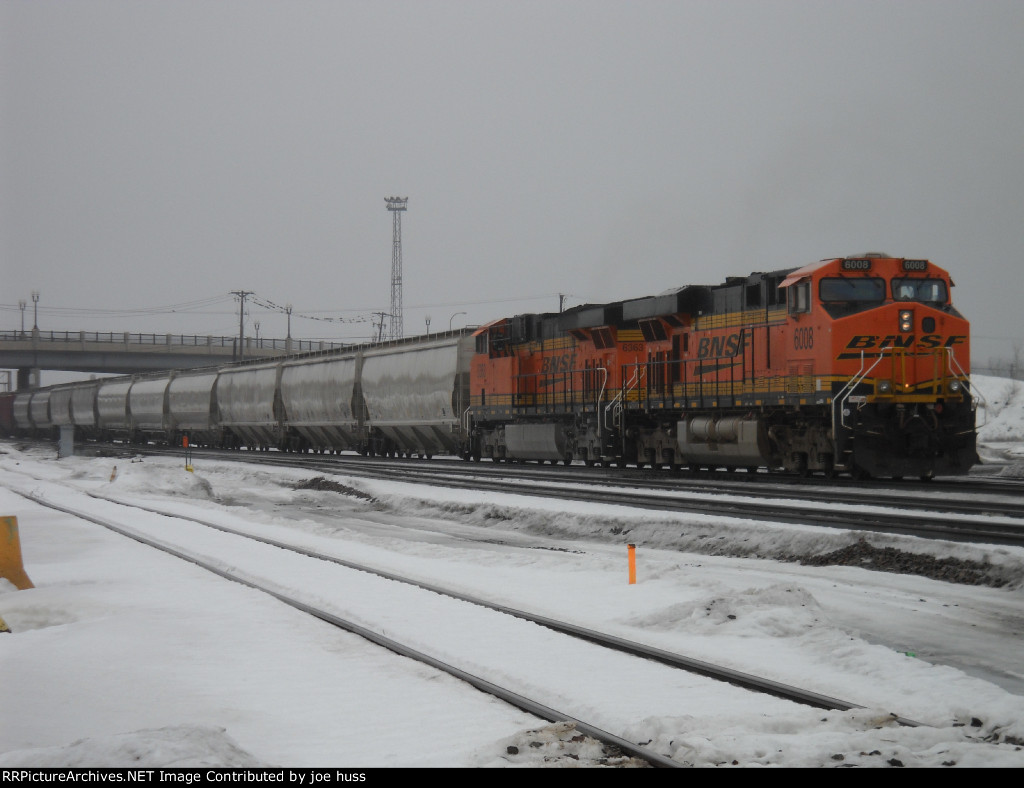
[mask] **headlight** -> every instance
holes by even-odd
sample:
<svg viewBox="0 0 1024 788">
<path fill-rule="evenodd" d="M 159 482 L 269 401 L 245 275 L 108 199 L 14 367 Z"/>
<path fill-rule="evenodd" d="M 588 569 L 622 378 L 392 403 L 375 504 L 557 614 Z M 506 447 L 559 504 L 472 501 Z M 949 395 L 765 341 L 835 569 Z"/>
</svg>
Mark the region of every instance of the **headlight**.
<svg viewBox="0 0 1024 788">
<path fill-rule="evenodd" d="M 883 380 L 878 382 L 877 392 L 880 394 L 890 394 L 892 391 L 892 382 L 889 380 Z"/>
<path fill-rule="evenodd" d="M 950 392 L 955 394 L 961 392 L 961 382 L 955 379 L 949 382 L 948 388 Z"/>
<path fill-rule="evenodd" d="M 899 315 L 899 331 L 905 333 L 909 332 L 913 330 L 913 310 L 900 310 Z"/>
</svg>

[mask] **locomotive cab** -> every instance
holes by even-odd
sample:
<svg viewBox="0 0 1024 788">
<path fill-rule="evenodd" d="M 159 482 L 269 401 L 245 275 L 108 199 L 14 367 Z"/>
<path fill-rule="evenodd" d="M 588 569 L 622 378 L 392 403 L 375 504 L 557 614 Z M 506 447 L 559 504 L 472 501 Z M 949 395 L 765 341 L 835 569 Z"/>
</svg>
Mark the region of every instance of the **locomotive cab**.
<svg viewBox="0 0 1024 788">
<path fill-rule="evenodd" d="M 947 272 L 926 260 L 902 259 L 874 253 L 847 258 L 831 259 L 793 271 L 780 286 L 787 291 L 790 369 L 803 366 L 814 376 L 815 390 L 826 394 L 832 406 L 832 464 L 859 476 L 921 476 L 965 473 L 976 460 L 974 414 L 976 404 L 970 392 L 969 325 L 949 301 L 952 282 Z"/>
</svg>

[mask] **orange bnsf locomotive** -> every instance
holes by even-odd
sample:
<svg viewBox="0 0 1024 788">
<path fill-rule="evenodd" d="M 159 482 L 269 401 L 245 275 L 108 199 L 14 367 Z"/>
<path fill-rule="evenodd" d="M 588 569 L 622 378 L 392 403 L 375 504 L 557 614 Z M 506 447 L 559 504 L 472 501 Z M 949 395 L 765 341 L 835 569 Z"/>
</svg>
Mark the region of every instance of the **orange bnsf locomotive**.
<svg viewBox="0 0 1024 788">
<path fill-rule="evenodd" d="M 477 330 L 470 372 L 465 454 L 474 458 L 702 468 L 754 468 L 891 477 L 965 474 L 976 461 L 975 402 L 970 390 L 969 324 L 950 303 L 950 275 L 929 261 L 871 253 L 853 257 L 828 259 L 800 268 L 733 277 L 718 286 L 690 286 L 651 297 L 577 308 L 558 314 L 521 315 L 491 323 Z"/>
</svg>

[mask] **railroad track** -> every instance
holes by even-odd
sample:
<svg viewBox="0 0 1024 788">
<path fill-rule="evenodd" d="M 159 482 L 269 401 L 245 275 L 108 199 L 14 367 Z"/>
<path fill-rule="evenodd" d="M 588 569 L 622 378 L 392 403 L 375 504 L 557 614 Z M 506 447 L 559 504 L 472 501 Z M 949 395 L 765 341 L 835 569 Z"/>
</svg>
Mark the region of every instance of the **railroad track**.
<svg viewBox="0 0 1024 788">
<path fill-rule="evenodd" d="M 239 551 L 229 550 L 227 555 L 208 554 L 207 550 L 173 544 L 138 527 L 129 527 L 115 519 L 13 488 L 31 501 L 96 524 L 221 576 L 267 594 L 307 614 L 362 637 L 389 650 L 437 668 L 519 708 L 551 722 L 573 722 L 579 731 L 655 766 L 676 767 L 684 765 L 606 730 L 600 725 L 582 719 L 469 670 L 398 637 L 382 633 L 381 628 L 359 622 L 325 606 L 280 589 L 288 583 L 281 577 L 261 577 L 240 567 Z M 214 522 L 155 507 L 141 505 L 81 491 L 67 484 L 62 487 L 123 509 L 141 510 L 175 520 L 178 524 L 170 533 L 181 534 L 181 523 L 186 523 L 336 567 L 341 570 L 406 585 L 415 593 L 438 595 L 499 615 L 514 617 L 587 644 L 708 678 L 777 699 L 825 709 L 846 710 L 866 708 L 853 703 L 698 660 L 566 622 L 501 605 L 445 587 L 427 583 L 321 553 L 298 544 L 246 532 Z M 892 715 L 892 720 L 906 726 L 918 726 L 916 721 Z M 551 652 L 562 654 L 571 649 L 555 645 Z M 606 679 L 613 683 L 622 672 Z M 392 620 L 388 630 L 396 628 Z"/>
<path fill-rule="evenodd" d="M 832 527 L 855 531 L 881 532 L 952 541 L 1024 546 L 1024 499 L 1004 492 L 997 498 L 959 493 L 959 498 L 940 496 L 934 485 L 918 486 L 906 492 L 868 488 L 758 483 L 754 489 L 744 482 L 651 479 L 640 474 L 618 475 L 595 474 L 583 467 L 541 469 L 536 466 L 347 457 L 343 455 L 293 455 L 270 452 L 197 452 L 193 456 L 270 464 L 357 477 L 425 484 L 627 506 L 667 512 L 683 512 L 760 521 Z M 927 490 L 927 495 L 918 494 L 919 489 Z"/>
</svg>

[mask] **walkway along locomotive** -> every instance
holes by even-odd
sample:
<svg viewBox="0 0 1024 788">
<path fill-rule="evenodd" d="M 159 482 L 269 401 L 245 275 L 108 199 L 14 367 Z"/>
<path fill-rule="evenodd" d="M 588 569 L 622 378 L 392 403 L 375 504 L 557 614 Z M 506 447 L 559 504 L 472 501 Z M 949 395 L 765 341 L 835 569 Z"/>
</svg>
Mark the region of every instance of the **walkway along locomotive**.
<svg viewBox="0 0 1024 788">
<path fill-rule="evenodd" d="M 71 423 L 81 436 L 180 442 L 185 434 L 193 445 L 431 456 L 444 453 L 479 459 L 702 468 L 755 468 L 892 477 L 964 474 L 976 461 L 975 400 L 970 389 L 969 324 L 951 304 L 949 273 L 928 261 L 874 253 L 826 260 L 803 267 L 730 278 L 716 286 L 688 286 L 656 296 L 497 320 L 479 328 L 254 363 L 92 381 L 15 394 L 4 408 L 17 431 L 43 433 Z"/>
</svg>

